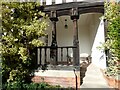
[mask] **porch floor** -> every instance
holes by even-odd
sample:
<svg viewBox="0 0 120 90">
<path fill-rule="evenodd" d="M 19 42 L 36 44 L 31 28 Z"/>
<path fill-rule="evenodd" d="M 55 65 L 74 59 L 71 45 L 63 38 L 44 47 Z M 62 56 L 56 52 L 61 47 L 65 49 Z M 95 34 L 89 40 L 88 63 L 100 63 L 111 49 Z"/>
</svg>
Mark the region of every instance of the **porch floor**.
<svg viewBox="0 0 120 90">
<path fill-rule="evenodd" d="M 79 90 L 84 90 L 84 88 L 105 88 L 108 90 L 110 90 L 106 88 L 110 88 L 109 87 L 107 84 L 107 83 L 102 75 L 102 72 L 100 70 L 100 68 L 99 68 L 93 64 L 90 64 L 87 69 L 86 74 L 86 75 L 83 79 L 83 84 L 81 85 L 81 89 Z"/>
</svg>

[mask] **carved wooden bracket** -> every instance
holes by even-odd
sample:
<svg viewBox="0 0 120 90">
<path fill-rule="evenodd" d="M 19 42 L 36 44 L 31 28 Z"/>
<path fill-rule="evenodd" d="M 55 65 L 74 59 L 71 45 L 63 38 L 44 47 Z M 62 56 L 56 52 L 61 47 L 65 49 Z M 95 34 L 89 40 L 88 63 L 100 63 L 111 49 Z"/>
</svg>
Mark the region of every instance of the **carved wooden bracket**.
<svg viewBox="0 0 120 90">
<path fill-rule="evenodd" d="M 71 11 L 71 18 L 72 20 L 77 19 L 79 19 L 79 15 L 78 8 L 72 8 Z"/>
<path fill-rule="evenodd" d="M 55 11 L 51 11 L 50 16 L 50 20 L 53 21 L 58 21 L 57 12 Z"/>
</svg>

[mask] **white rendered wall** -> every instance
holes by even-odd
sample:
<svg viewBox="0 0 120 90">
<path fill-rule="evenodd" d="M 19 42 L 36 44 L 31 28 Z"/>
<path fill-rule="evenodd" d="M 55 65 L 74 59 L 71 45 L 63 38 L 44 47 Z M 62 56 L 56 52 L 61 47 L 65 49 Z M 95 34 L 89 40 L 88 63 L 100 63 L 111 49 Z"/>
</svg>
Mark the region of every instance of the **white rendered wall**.
<svg viewBox="0 0 120 90">
<path fill-rule="evenodd" d="M 90 33 L 91 41 L 90 39 L 91 43 L 91 49 L 92 63 L 101 68 L 106 68 L 106 62 L 105 53 L 101 50 L 98 49 L 99 46 L 101 46 L 101 43 L 105 42 L 104 29 L 104 24 L 103 20 L 99 20 L 101 19 L 97 20 L 98 16 L 94 16 L 94 19 L 91 25 L 90 26 Z"/>
</svg>

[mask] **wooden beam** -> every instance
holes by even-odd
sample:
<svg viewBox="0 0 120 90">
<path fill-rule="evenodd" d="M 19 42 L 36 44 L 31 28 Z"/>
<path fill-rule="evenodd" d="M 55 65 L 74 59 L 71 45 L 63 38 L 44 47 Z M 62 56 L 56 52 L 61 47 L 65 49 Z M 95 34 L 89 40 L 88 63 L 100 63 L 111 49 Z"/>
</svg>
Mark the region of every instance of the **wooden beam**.
<svg viewBox="0 0 120 90">
<path fill-rule="evenodd" d="M 71 15 L 71 9 L 74 8 L 78 8 L 78 12 L 79 14 L 90 13 L 95 13 L 93 12 L 98 13 L 104 13 L 104 2 L 94 2 L 90 3 L 86 2 L 72 2 L 68 3 L 59 4 L 55 5 L 57 4 L 53 5 L 49 5 L 45 6 L 43 11 L 47 14 L 48 14 L 49 17 L 51 15 L 51 11 L 56 11 L 57 17 L 65 15 Z"/>
<path fill-rule="evenodd" d="M 103 5 L 104 7 L 104 2 L 90 2 L 92 3 L 84 2 L 68 2 L 70 3 L 65 3 L 52 5 L 48 5 L 44 7 L 44 11 L 48 12 L 52 11 L 56 11 L 54 10 L 59 11 L 69 9 L 76 7 L 81 8 L 85 8 L 90 7 L 88 8 L 94 7 L 98 7 L 102 6 L 104 9 Z"/>
</svg>

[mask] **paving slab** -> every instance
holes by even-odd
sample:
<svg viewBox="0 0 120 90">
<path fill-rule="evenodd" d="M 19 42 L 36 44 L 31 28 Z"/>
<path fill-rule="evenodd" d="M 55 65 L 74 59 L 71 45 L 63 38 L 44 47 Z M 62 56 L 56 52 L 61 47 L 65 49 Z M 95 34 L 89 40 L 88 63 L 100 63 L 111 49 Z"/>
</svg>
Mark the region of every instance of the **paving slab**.
<svg viewBox="0 0 120 90">
<path fill-rule="evenodd" d="M 81 85 L 81 89 L 79 90 L 83 90 L 85 88 L 89 89 L 88 88 L 90 89 L 91 87 L 91 90 L 94 88 L 94 90 L 96 90 L 98 89 L 96 88 L 100 88 L 98 90 L 99 90 L 100 90 L 101 87 L 101 90 L 110 90 L 112 89 L 109 89 L 109 87 L 106 81 L 103 76 L 101 71 L 99 70 L 101 69 L 93 64 L 90 64 L 87 68 L 86 76 L 85 76 L 83 80 L 83 84 Z"/>
</svg>

